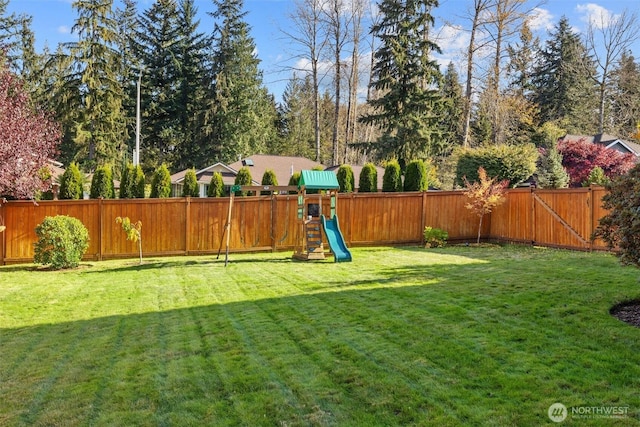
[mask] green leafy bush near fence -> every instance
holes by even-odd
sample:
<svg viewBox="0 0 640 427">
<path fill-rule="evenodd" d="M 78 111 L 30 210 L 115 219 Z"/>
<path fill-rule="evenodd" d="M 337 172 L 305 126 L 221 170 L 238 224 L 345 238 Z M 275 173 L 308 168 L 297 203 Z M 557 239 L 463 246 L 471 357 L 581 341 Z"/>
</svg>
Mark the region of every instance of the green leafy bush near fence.
<svg viewBox="0 0 640 427">
<path fill-rule="evenodd" d="M 89 243 L 89 235 L 88 231 L 81 221 L 73 217 L 62 215 L 58 215 L 53 217 L 48 216 L 36 227 L 35 231 L 38 239 L 34 246 L 34 262 L 40 264 L 49 266 L 53 269 L 60 269 L 77 267 L 88 247 Z"/>
</svg>

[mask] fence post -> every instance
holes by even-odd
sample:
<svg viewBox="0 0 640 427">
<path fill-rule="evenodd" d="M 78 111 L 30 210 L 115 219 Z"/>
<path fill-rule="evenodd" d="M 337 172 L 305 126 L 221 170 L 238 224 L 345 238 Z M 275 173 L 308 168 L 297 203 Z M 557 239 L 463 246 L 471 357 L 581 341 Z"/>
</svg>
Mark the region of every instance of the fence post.
<svg viewBox="0 0 640 427">
<path fill-rule="evenodd" d="M 189 255 L 190 243 L 190 208 L 191 202 L 190 204 L 191 199 L 189 195 L 185 199 L 185 251 L 185 255 Z"/>
<path fill-rule="evenodd" d="M 104 210 L 103 198 L 101 196 L 98 200 L 98 260 L 102 262 L 103 252 L 103 228 L 104 226 L 103 222 L 104 218 L 104 214 L 103 210 Z"/>
<path fill-rule="evenodd" d="M 427 192 L 426 190 L 422 192 L 422 200 L 421 217 L 421 221 L 420 236 L 421 246 L 423 246 L 423 248 L 425 244 L 424 235 L 424 231 L 426 226 L 427 202 Z"/>
<path fill-rule="evenodd" d="M 535 207 L 535 195 L 536 187 L 530 187 L 530 198 L 529 200 L 531 212 L 531 217 L 529 227 L 530 225 L 530 232 L 528 233 L 531 239 L 532 246 L 535 245 L 536 237 L 536 225 L 535 212 L 536 214 Z"/>
</svg>

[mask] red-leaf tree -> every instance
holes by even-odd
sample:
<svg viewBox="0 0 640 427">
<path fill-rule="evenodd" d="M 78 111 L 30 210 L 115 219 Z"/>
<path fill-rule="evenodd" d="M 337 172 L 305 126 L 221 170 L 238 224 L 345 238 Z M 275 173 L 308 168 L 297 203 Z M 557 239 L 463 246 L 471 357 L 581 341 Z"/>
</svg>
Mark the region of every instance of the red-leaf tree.
<svg viewBox="0 0 640 427">
<path fill-rule="evenodd" d="M 596 167 L 600 167 L 608 178 L 611 179 L 626 173 L 635 165 L 635 158 L 633 154 L 625 154 L 613 149 L 607 148 L 599 144 L 592 143 L 583 138 L 579 140 L 560 141 L 558 144 L 558 150 L 562 156 L 562 163 L 570 177 L 570 187 L 580 187 L 588 178 L 592 170 Z"/>
<path fill-rule="evenodd" d="M 0 67 L 0 195 L 23 199 L 33 199 L 38 191 L 47 191 L 50 187 L 50 174 L 42 173 L 43 168 L 47 167 L 48 161 L 54 157 L 61 134 L 59 128 L 49 117 L 46 113 L 33 108 L 25 91 L 19 79 L 4 66 Z"/>
<path fill-rule="evenodd" d="M 478 167 L 478 181 L 471 183 L 464 177 L 466 187 L 464 193 L 469 200 L 465 207 L 470 210 L 479 217 L 479 223 L 477 241 L 479 245 L 483 219 L 486 214 L 491 213 L 493 209 L 503 203 L 506 200 L 504 194 L 509 184 L 509 180 L 498 181 L 497 178 L 489 178 L 484 168 Z"/>
</svg>

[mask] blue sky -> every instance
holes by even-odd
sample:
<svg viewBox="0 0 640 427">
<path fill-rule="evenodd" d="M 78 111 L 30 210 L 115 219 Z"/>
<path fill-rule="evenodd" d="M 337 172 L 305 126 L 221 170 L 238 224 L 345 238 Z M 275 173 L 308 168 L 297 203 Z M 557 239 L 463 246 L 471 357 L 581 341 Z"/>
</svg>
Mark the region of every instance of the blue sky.
<svg viewBox="0 0 640 427">
<path fill-rule="evenodd" d="M 288 17 L 293 10 L 294 4 L 293 0 L 245 0 L 246 19 L 253 29 L 251 34 L 255 41 L 264 76 L 264 80 L 278 101 L 290 74 L 286 67 L 295 63 L 294 49 L 286 39 L 282 31 L 287 28 Z M 39 49 L 46 44 L 53 50 L 61 42 L 75 40 L 71 31 L 76 15 L 72 7 L 73 0 L 9 0 L 9 12 L 25 13 L 33 16 L 33 28 Z M 601 14 L 618 14 L 626 8 L 632 11 L 638 9 L 638 0 L 623 0 L 594 2 L 573 0 L 550 0 L 535 9 L 536 16 L 531 25 L 543 41 L 548 31 L 565 14 L 578 33 L 585 30 L 589 17 Z M 433 33 L 438 35 L 443 54 L 437 59 L 444 65 L 451 60 L 462 65 L 462 52 L 468 42 L 467 33 L 457 30 L 456 25 L 465 22 L 463 16 L 473 0 L 440 0 L 440 6 L 433 11 L 436 18 L 436 27 Z M 201 31 L 209 33 L 214 21 L 205 13 L 214 10 L 213 2 L 209 0 L 196 0 L 195 4 L 199 11 L 201 23 Z M 154 0 L 138 0 L 139 11 L 147 9 Z M 541 1 L 529 1 L 531 8 Z M 636 57 L 640 56 L 636 49 Z"/>
</svg>

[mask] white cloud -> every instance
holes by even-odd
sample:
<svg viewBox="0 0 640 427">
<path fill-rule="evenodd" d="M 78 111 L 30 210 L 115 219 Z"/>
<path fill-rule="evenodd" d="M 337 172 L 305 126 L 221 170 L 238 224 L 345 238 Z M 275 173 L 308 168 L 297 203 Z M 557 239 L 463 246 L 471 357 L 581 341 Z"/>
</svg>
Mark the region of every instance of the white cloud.
<svg viewBox="0 0 640 427">
<path fill-rule="evenodd" d="M 63 25 L 57 28 L 57 32 L 60 34 L 69 34 L 71 33 L 71 29 L 67 26 Z"/>
<path fill-rule="evenodd" d="M 609 22 L 615 19 L 615 15 L 607 9 L 595 3 L 590 3 L 586 4 L 580 4 L 576 6 L 577 12 L 581 14 L 581 20 L 586 23 L 594 26 L 595 28 L 602 29 L 607 27 Z"/>
<path fill-rule="evenodd" d="M 529 25 L 532 31 L 543 30 L 551 30 L 554 25 L 553 21 L 554 17 L 547 9 L 539 8 L 535 8 L 532 12 L 528 19 Z"/>
</svg>

